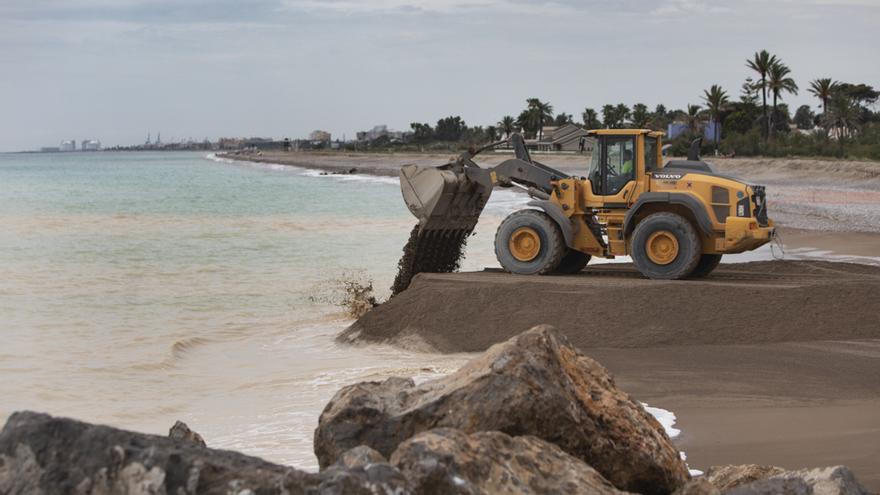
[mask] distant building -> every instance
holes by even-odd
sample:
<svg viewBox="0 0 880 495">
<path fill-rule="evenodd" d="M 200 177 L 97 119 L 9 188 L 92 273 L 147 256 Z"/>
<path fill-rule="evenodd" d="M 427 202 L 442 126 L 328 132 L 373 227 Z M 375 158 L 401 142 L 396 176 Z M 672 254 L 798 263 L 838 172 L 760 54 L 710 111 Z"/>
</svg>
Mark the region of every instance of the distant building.
<svg viewBox="0 0 880 495">
<path fill-rule="evenodd" d="M 226 150 L 239 149 L 244 147 L 244 139 L 240 138 L 224 138 L 226 137 L 218 139 L 218 147 L 222 150 Z"/>
<path fill-rule="evenodd" d="M 59 152 L 61 148 L 57 147 L 43 147 L 39 150 L 42 152 Z"/>
<path fill-rule="evenodd" d="M 59 150 L 65 152 L 71 152 L 76 150 L 76 144 L 75 140 L 64 140 L 66 141 L 62 141 L 60 145 Z"/>
<path fill-rule="evenodd" d="M 587 130 L 577 125 L 569 123 L 563 126 L 544 126 L 541 139 L 530 139 L 525 142 L 526 146 L 530 149 L 545 151 L 567 151 L 572 152 L 583 151 L 587 151 L 582 144 L 586 142 Z"/>
<path fill-rule="evenodd" d="M 714 121 L 713 119 L 707 122 L 699 122 L 701 132 L 704 139 L 709 142 L 713 142 L 715 138 L 715 129 L 718 128 L 718 135 L 721 136 L 721 124 Z M 672 140 L 684 133 L 688 131 L 688 127 L 687 123 L 679 122 L 673 122 L 668 125 L 666 139 Z"/>
<path fill-rule="evenodd" d="M 406 139 L 410 132 L 397 131 L 388 129 L 387 125 L 377 125 L 368 131 L 361 131 L 356 133 L 357 140 L 362 142 L 367 141 L 373 141 L 380 138 L 385 137 L 392 141 L 396 140 L 401 141 Z"/>
<path fill-rule="evenodd" d="M 101 144 L 99 140 L 83 140 L 81 143 L 81 151 L 99 151 L 101 148 Z"/>
<path fill-rule="evenodd" d="M 315 142 L 331 142 L 331 133 L 326 131 L 320 130 L 316 130 L 311 132 L 309 136 L 309 140 Z"/>
<path fill-rule="evenodd" d="M 284 140 L 276 140 L 264 137 L 232 138 L 225 137 L 219 139 L 217 143 L 217 149 L 224 150 L 250 149 L 263 150 L 281 150 L 285 149 L 285 144 Z M 288 140 L 288 146 L 292 143 Z"/>
</svg>

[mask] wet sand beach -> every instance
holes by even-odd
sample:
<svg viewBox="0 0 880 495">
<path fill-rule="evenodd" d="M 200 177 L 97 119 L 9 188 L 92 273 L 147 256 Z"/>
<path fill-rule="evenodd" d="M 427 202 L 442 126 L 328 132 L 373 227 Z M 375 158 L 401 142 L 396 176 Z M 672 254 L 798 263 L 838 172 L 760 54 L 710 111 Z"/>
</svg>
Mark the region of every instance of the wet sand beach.
<svg viewBox="0 0 880 495">
<path fill-rule="evenodd" d="M 619 265 L 593 268 L 575 277 L 548 277 L 535 280 L 492 272 L 418 276 L 411 294 L 403 293 L 398 304 L 379 308 L 343 333 L 344 340 L 394 343 L 410 349 L 475 352 L 537 323 L 556 323 L 586 352 L 613 371 L 620 386 L 640 400 L 676 413 L 682 435 L 675 442 L 687 453 L 690 466 L 701 469 L 720 464 L 761 463 L 791 468 L 841 464 L 849 465 L 869 489 L 880 490 L 880 304 L 876 298 L 879 270 L 867 265 L 880 265 L 880 163 L 791 159 L 707 159 L 717 171 L 767 185 L 771 216 L 778 222 L 788 259 L 807 253 L 812 260 L 855 261 L 859 264 L 770 262 L 747 265 L 723 265 L 714 277 L 702 282 L 658 284 L 640 279 L 629 267 Z M 260 159 L 325 170 L 394 176 L 399 167 L 408 163 L 444 163 L 448 156 L 409 154 L 300 154 L 293 158 L 269 154 Z M 539 161 L 576 175 L 586 168 L 586 157 L 572 155 L 536 156 Z M 493 154 L 480 163 L 496 164 L 508 156 Z"/>
</svg>

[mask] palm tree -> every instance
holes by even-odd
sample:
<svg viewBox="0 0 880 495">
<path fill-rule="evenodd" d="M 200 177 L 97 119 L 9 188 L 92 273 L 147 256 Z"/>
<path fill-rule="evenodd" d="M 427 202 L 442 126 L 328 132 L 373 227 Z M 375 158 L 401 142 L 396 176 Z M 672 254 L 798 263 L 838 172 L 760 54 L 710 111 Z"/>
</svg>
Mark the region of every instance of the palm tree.
<svg viewBox="0 0 880 495">
<path fill-rule="evenodd" d="M 808 91 L 822 102 L 823 115 L 828 112 L 828 104 L 834 92 L 840 84 L 830 78 L 821 78 L 811 81 Z"/>
<path fill-rule="evenodd" d="M 715 124 L 713 129 L 714 131 L 714 141 L 716 151 L 718 150 L 719 132 L 719 128 L 722 113 L 726 108 L 729 103 L 728 95 L 719 85 L 713 84 L 708 90 L 704 90 L 703 100 L 706 102 L 708 112 Z"/>
<path fill-rule="evenodd" d="M 542 139 L 543 135 L 543 129 L 545 122 L 553 120 L 553 107 L 550 103 L 541 101 L 537 98 L 529 98 L 527 101 L 528 107 L 530 114 L 530 119 L 532 123 L 538 130 L 538 140 Z"/>
<path fill-rule="evenodd" d="M 774 55 L 770 55 L 765 49 L 760 52 L 756 52 L 753 60 L 747 60 L 747 67 L 757 72 L 760 76 L 760 80 L 756 85 L 762 91 L 762 104 L 764 120 L 765 133 L 765 137 L 769 137 L 769 126 L 767 102 L 767 77 L 770 71 L 771 67 L 777 64 L 779 59 Z"/>
<path fill-rule="evenodd" d="M 688 129 L 694 134 L 700 134 L 700 115 L 701 107 L 698 105 L 690 105 L 690 103 L 687 107 L 687 114 L 686 116 Z"/>
<path fill-rule="evenodd" d="M 626 126 L 626 122 L 630 119 L 631 115 L 631 111 L 629 107 L 623 103 L 619 103 L 615 108 L 616 115 L 618 124 L 617 128 L 623 128 Z"/>
<path fill-rule="evenodd" d="M 793 79 L 788 75 L 792 72 L 786 65 L 778 61 L 771 68 L 768 75 L 767 84 L 768 89 L 773 95 L 773 114 L 775 117 L 777 110 L 777 101 L 782 98 L 782 93 L 786 92 L 797 95 L 799 88 Z M 770 122 L 772 125 L 772 116 Z"/>
<path fill-rule="evenodd" d="M 511 116 L 507 115 L 502 118 L 497 124 L 498 128 L 504 133 L 505 137 L 509 137 L 516 129 L 515 119 Z"/>
<path fill-rule="evenodd" d="M 592 129 L 597 129 L 601 127 L 601 123 L 598 118 L 597 112 L 591 108 L 586 108 L 582 114 L 582 118 L 585 128 L 589 130 Z"/>
<path fill-rule="evenodd" d="M 646 105 L 641 103 L 635 103 L 631 111 L 632 125 L 634 128 L 643 129 L 647 128 L 651 117 L 651 115 Z"/>
<path fill-rule="evenodd" d="M 569 124 L 573 123 L 573 114 L 567 114 L 564 112 L 559 113 L 553 120 L 553 124 L 560 127 Z"/>
<path fill-rule="evenodd" d="M 829 107 L 826 116 L 826 122 L 829 127 L 837 129 L 837 137 L 843 147 L 842 142 L 844 138 L 851 137 L 858 129 L 860 121 L 860 109 L 858 103 L 853 100 L 841 92 L 834 93 L 829 101 Z"/>
</svg>

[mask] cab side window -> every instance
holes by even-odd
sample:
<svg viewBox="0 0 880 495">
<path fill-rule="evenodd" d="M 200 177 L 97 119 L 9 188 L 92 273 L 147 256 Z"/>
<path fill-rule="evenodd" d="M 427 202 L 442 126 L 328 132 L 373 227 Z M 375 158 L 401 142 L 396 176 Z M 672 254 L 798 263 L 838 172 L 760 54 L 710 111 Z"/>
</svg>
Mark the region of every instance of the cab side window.
<svg viewBox="0 0 880 495">
<path fill-rule="evenodd" d="M 645 151 L 644 162 L 646 171 L 656 170 L 658 168 L 657 157 L 658 157 L 657 148 L 658 141 L 657 138 L 652 138 L 646 136 L 644 140 L 645 146 Z"/>
</svg>

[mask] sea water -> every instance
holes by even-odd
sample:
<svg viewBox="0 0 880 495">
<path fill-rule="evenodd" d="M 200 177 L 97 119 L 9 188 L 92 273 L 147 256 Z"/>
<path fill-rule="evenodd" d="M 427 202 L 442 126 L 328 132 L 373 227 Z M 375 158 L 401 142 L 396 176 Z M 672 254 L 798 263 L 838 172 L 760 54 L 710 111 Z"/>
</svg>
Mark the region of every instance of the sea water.
<svg viewBox="0 0 880 495">
<path fill-rule="evenodd" d="M 106 153 L 0 154 L 0 422 L 15 410 L 29 409 L 163 435 L 177 418 L 186 421 L 215 447 L 236 449 L 274 461 L 313 469 L 312 434 L 323 406 L 343 384 L 401 375 L 424 379 L 454 371 L 466 357 L 409 352 L 384 346 L 348 346 L 335 343 L 333 338 L 350 323 L 338 305 L 343 280 L 372 281 L 380 300 L 387 296 L 403 246 L 415 221 L 405 208 L 394 177 L 328 176 L 300 168 L 213 160 L 201 153 Z M 504 190 L 495 196 L 469 248 L 465 269 L 496 265 L 491 245 L 494 230 L 503 215 L 525 199 Z"/>
<path fill-rule="evenodd" d="M 333 338 L 351 322 L 338 305 L 343 280 L 372 281 L 380 300 L 387 297 L 402 248 L 415 221 L 403 204 L 395 177 L 321 175 L 318 171 L 286 166 L 234 162 L 199 153 L 98 153 L 0 154 L 0 423 L 14 410 L 29 409 L 163 435 L 178 418 L 200 432 L 212 447 L 234 449 L 272 461 L 313 470 L 312 435 L 322 408 L 340 387 L 359 381 L 406 375 L 422 380 L 450 373 L 470 356 L 417 353 L 380 345 L 356 346 L 337 344 Z M 492 245 L 495 229 L 505 215 L 523 206 L 528 197 L 508 190 L 495 191 L 468 246 L 463 270 L 497 267 Z M 769 259 L 769 248 L 749 255 L 751 259 Z"/>
</svg>

